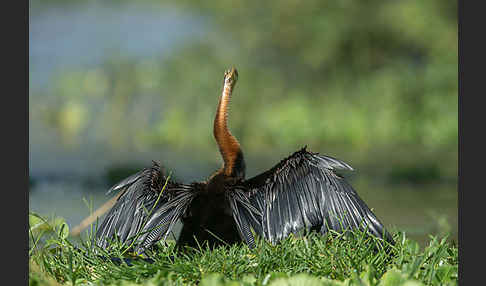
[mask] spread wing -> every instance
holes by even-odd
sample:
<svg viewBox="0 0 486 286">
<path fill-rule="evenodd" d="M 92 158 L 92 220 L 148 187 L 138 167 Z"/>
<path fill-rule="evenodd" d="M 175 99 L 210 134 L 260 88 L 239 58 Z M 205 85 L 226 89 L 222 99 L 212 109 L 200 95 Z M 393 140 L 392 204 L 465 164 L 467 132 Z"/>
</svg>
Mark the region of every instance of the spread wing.
<svg viewBox="0 0 486 286">
<path fill-rule="evenodd" d="M 193 186 L 177 183 L 170 181 L 163 175 L 159 165 L 154 162 L 152 168 L 147 168 L 131 176 L 112 187 L 109 191 L 119 191 L 123 192 L 120 196 L 115 204 L 107 214 L 97 230 L 95 238 L 98 246 L 105 248 L 109 245 L 110 240 L 117 239 L 129 245 L 135 240 L 134 246 L 135 250 L 140 253 L 161 239 L 166 239 L 168 235 L 177 221 L 186 211 L 195 194 Z"/>
<path fill-rule="evenodd" d="M 316 230 L 323 234 L 330 229 L 341 232 L 347 229 L 359 228 L 363 229 L 367 228 L 370 233 L 393 243 L 391 235 L 385 230 L 382 224 L 346 180 L 334 172 L 339 169 L 353 170 L 349 165 L 337 159 L 315 153 L 307 152 L 304 148 L 285 159 L 271 169 L 234 187 L 229 194 L 229 200 L 231 204 L 234 218 L 241 236 L 251 248 L 254 244 L 254 239 L 250 229 L 272 243 L 276 243 L 290 234 L 302 231 Z"/>
</svg>

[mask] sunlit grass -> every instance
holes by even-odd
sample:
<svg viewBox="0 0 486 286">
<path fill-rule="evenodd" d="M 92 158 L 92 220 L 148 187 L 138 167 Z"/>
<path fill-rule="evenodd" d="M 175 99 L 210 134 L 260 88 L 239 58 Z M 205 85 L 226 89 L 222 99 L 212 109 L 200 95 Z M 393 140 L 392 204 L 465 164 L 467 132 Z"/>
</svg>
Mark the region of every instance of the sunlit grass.
<svg viewBox="0 0 486 286">
<path fill-rule="evenodd" d="M 430 237 L 429 245 L 422 250 L 416 241 L 410 240 L 404 233 L 394 232 L 394 238 L 397 243 L 393 246 L 359 231 L 354 231 L 352 236 L 334 233 L 325 236 L 311 234 L 303 238 L 291 236 L 275 246 L 258 239 L 256 249 L 250 249 L 244 244 L 219 247 L 211 250 L 206 246 L 202 246 L 198 249 L 178 249 L 172 240 L 165 243 L 159 243 L 147 253 L 154 261 L 149 263 L 140 258 L 122 254 L 127 247 L 119 243 L 115 243 L 107 250 L 100 249 L 91 245 L 92 229 L 87 232 L 88 236 L 76 243 L 68 236 L 64 226 L 51 226 L 51 232 L 43 232 L 41 240 L 31 232 L 31 238 L 29 279 L 31 285 L 91 285 L 130 285 L 134 283 L 145 285 L 319 285 L 457 285 L 458 273 L 458 251 L 456 246 L 448 242 L 446 238 Z"/>
</svg>

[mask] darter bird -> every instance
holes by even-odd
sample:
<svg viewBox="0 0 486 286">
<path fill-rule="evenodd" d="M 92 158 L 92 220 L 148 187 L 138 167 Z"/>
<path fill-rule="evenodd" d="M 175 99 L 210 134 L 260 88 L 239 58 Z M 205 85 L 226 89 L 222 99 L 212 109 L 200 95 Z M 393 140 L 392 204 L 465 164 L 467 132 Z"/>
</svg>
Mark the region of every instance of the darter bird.
<svg viewBox="0 0 486 286">
<path fill-rule="evenodd" d="M 233 68 L 224 73 L 223 86 L 214 121 L 213 133 L 223 159 L 223 166 L 204 181 L 186 184 L 170 180 L 158 163 L 154 162 L 152 166 L 144 169 L 113 186 L 109 191 L 121 192 L 118 199 L 97 229 L 95 239 L 98 246 L 106 248 L 113 238 L 133 246 L 135 252 L 142 253 L 160 240 L 166 240 L 178 220 L 184 224 L 176 244 L 195 247 L 207 243 L 212 246 L 236 243 L 242 241 L 252 248 L 255 246 L 255 234 L 274 244 L 292 234 L 300 234 L 315 231 L 325 235 L 330 229 L 338 232 L 358 228 L 369 231 L 372 235 L 393 243 L 393 239 L 375 215 L 346 180 L 335 171 L 340 170 L 353 170 L 353 168 L 341 160 L 309 151 L 304 147 L 282 160 L 272 168 L 252 178 L 245 179 L 245 160 L 240 144 L 228 128 L 228 107 L 238 76 L 237 70 Z"/>
</svg>

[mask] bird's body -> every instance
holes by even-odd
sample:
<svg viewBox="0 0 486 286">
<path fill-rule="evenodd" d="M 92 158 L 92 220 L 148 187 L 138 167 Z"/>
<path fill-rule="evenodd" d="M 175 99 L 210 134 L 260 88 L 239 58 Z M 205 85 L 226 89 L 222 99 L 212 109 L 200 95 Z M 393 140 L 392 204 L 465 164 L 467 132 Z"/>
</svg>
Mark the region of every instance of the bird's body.
<svg viewBox="0 0 486 286">
<path fill-rule="evenodd" d="M 243 241 L 251 247 L 255 245 L 254 232 L 273 244 L 290 235 L 314 230 L 324 234 L 330 229 L 338 231 L 355 228 L 367 229 L 371 234 L 393 243 L 391 236 L 352 187 L 342 177 L 337 174 L 336 170 L 353 170 L 349 165 L 337 159 L 307 151 L 305 147 L 284 159 L 268 171 L 249 179 L 245 179 L 245 163 L 240 144 L 230 132 L 227 125 L 227 109 L 238 74 L 234 68 L 225 73 L 222 93 L 214 121 L 213 132 L 224 162 L 223 166 L 205 181 L 187 184 L 170 181 L 157 163 L 129 177 L 110 189 L 123 193 L 98 228 L 96 235 L 98 246 L 107 247 L 110 239 L 116 236 L 123 242 L 132 243 L 136 251 L 142 252 L 156 242 L 167 238 L 178 220 L 183 221 L 183 228 L 177 241 L 179 245 L 186 245 L 196 247 L 207 242 L 212 246 Z"/>
<path fill-rule="evenodd" d="M 231 208 L 222 190 L 221 186 L 214 185 L 205 191 L 201 192 L 198 196 L 194 198 L 190 206 L 189 215 L 182 218 L 183 226 L 178 242 L 181 245 L 185 245 L 197 248 L 198 244 L 203 245 L 206 241 L 211 246 L 220 245 L 224 243 L 232 244 L 241 241 L 240 237 L 232 216 Z"/>
</svg>

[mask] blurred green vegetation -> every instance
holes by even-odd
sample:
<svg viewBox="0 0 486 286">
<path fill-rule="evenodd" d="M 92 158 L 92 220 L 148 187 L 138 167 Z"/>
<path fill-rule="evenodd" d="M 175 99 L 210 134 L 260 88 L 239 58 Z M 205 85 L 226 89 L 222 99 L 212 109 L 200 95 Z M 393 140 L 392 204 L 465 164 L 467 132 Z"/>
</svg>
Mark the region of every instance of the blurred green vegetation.
<svg viewBox="0 0 486 286">
<path fill-rule="evenodd" d="M 225 69 L 235 65 L 239 72 L 239 81 L 235 89 L 229 121 L 232 132 L 240 141 L 246 154 L 256 157 L 273 153 L 278 157 L 285 156 L 305 145 L 311 150 L 340 158 L 354 165 L 391 166 L 387 169 L 393 179 L 412 175 L 457 178 L 458 106 L 458 80 L 457 9 L 455 1 L 432 0 L 370 1 L 302 1 L 286 0 L 277 2 L 247 1 L 182 1 L 166 1 L 176 8 L 205 16 L 211 28 L 203 39 L 198 39 L 178 48 L 171 56 L 140 60 L 114 55 L 97 68 L 61 71 L 51 86 L 51 90 L 41 97 L 30 98 L 31 114 L 57 130 L 66 144 L 79 144 L 86 132 L 94 132 L 99 140 L 105 141 L 115 150 L 162 148 L 167 150 L 203 154 L 210 160 L 219 160 L 212 132 L 212 124 Z"/>
</svg>

